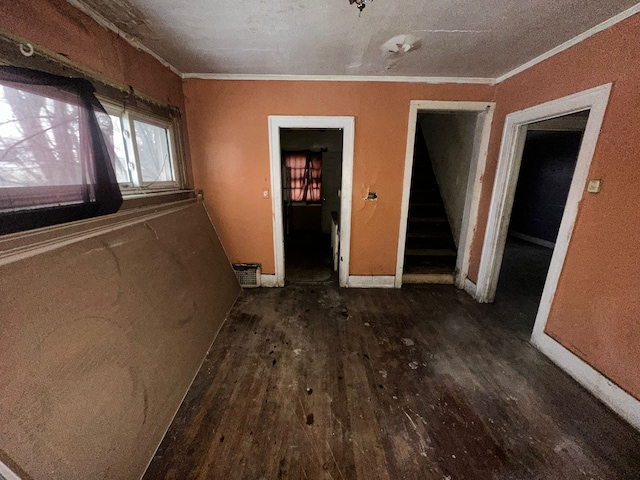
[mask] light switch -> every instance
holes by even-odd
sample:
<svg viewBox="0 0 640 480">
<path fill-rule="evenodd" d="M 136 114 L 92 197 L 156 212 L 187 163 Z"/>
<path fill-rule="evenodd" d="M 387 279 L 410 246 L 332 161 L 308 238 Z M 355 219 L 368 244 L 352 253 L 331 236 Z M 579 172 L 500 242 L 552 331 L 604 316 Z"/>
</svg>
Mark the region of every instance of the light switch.
<svg viewBox="0 0 640 480">
<path fill-rule="evenodd" d="M 264 190 L 263 193 L 263 198 L 265 198 L 265 199 L 269 197 L 269 190 Z"/>
<path fill-rule="evenodd" d="M 587 191 L 590 193 L 599 193 L 601 188 L 601 182 L 603 182 L 599 179 L 593 179 L 595 180 L 591 180 L 588 182 Z"/>
</svg>

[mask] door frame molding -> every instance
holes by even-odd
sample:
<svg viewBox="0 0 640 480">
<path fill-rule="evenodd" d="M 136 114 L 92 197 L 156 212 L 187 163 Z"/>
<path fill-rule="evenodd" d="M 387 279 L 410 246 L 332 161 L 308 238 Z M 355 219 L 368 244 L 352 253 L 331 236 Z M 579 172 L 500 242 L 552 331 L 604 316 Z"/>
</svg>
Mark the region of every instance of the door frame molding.
<svg viewBox="0 0 640 480">
<path fill-rule="evenodd" d="M 591 162 L 600 131 L 612 84 L 607 84 L 511 113 L 506 116 L 484 240 L 482 249 L 476 293 L 476 300 L 485 303 L 492 302 L 495 296 L 504 250 L 515 191 L 517 184 L 528 124 L 586 110 L 590 110 L 571 185 L 543 292 L 536 322 L 535 335 L 539 334 L 544 327 L 562 268 L 575 222 Z"/>
<path fill-rule="evenodd" d="M 404 167 L 403 187 L 395 280 L 394 284 L 395 288 L 401 288 L 404 263 L 413 160 L 418 113 L 427 112 L 439 113 L 448 112 L 474 112 L 478 114 L 475 132 L 474 145 L 466 190 L 466 197 L 461 230 L 457 251 L 456 276 L 456 285 L 462 289 L 468 273 L 471 250 L 471 245 L 476 228 L 478 217 L 478 210 L 482 184 L 482 178 L 484 174 L 494 111 L 496 106 L 495 102 L 440 101 L 422 100 L 412 100 L 410 104 L 407 137 L 407 144 Z"/>
<path fill-rule="evenodd" d="M 529 123 L 590 109 L 590 111 L 559 232 L 537 314 L 530 342 L 556 364 L 628 422 L 640 431 L 640 400 L 628 393 L 569 349 L 546 333 L 545 329 L 568 249 L 582 198 L 585 191 L 589 172 L 612 87 L 610 83 L 538 105 L 507 115 L 505 123 L 485 240 L 483 245 L 477 292 L 481 301 L 490 300 L 495 293 L 513 198 L 517 181 L 526 131 Z"/>
<path fill-rule="evenodd" d="M 269 137 L 273 233 L 275 266 L 275 286 L 284 286 L 285 278 L 284 236 L 283 223 L 282 194 L 282 177 L 280 135 L 280 128 L 303 129 L 307 128 L 326 129 L 341 129 L 343 133 L 341 196 L 340 200 L 339 286 L 347 287 L 349 274 L 353 172 L 355 125 L 355 118 L 351 116 L 268 116 Z"/>
</svg>

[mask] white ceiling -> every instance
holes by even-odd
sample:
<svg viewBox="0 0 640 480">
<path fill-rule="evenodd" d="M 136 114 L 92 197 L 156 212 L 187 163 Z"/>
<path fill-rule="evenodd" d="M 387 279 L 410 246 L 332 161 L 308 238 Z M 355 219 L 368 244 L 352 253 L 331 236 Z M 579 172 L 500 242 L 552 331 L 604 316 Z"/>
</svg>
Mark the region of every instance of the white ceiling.
<svg viewBox="0 0 640 480">
<path fill-rule="evenodd" d="M 462 77 L 496 78 L 635 5 L 637 0 L 375 0 L 367 5 L 360 17 L 357 8 L 346 0 L 245 0 L 241 1 L 199 0 L 180 2 L 173 0 L 68 0 L 87 6 L 184 73 L 320 75 Z M 380 47 L 397 35 L 403 42 L 391 51 Z"/>
</svg>

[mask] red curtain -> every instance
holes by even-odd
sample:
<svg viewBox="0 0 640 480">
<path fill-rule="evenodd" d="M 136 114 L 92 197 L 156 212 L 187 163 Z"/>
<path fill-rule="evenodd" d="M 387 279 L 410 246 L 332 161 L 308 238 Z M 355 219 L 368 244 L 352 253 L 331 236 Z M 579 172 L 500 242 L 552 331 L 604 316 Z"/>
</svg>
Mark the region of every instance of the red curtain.
<svg viewBox="0 0 640 480">
<path fill-rule="evenodd" d="M 320 152 L 284 152 L 284 164 L 287 170 L 288 184 L 288 192 L 287 200 L 295 202 L 321 203 L 322 180 L 322 157 Z"/>
</svg>

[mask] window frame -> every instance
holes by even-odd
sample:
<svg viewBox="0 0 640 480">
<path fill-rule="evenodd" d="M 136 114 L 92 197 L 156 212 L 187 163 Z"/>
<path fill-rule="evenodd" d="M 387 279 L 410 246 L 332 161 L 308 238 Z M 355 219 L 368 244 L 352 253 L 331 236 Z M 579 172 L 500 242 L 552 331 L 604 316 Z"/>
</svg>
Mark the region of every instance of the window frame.
<svg viewBox="0 0 640 480">
<path fill-rule="evenodd" d="M 153 193 L 183 189 L 185 179 L 183 157 L 178 133 L 180 126 L 176 118 L 163 117 L 132 107 L 122 105 L 100 95 L 96 95 L 108 115 L 120 118 L 126 155 L 129 163 L 133 160 L 135 169 L 133 181 L 125 183 L 118 182 L 123 197 L 145 193 Z M 138 147 L 135 135 L 135 120 L 166 130 L 170 159 L 174 177 L 174 181 L 163 181 L 147 182 L 143 181 Z"/>
</svg>

